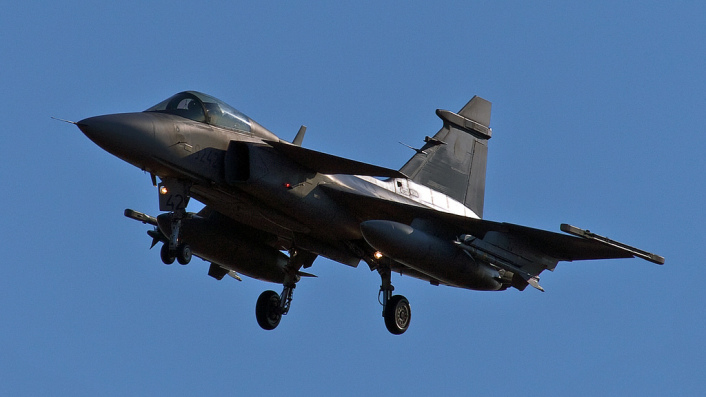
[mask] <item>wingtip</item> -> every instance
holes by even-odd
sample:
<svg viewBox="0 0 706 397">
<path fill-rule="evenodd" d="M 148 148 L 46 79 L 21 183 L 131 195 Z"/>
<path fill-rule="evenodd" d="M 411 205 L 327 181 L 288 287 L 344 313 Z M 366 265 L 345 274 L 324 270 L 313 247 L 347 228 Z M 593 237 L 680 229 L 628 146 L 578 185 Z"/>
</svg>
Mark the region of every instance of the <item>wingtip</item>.
<svg viewBox="0 0 706 397">
<path fill-rule="evenodd" d="M 617 248 L 630 254 L 658 265 L 663 265 L 665 262 L 665 258 L 661 256 L 633 247 L 628 245 L 591 232 L 568 224 L 561 224 L 560 229 L 564 232 L 580 237 L 601 242 L 603 244 Z"/>
</svg>

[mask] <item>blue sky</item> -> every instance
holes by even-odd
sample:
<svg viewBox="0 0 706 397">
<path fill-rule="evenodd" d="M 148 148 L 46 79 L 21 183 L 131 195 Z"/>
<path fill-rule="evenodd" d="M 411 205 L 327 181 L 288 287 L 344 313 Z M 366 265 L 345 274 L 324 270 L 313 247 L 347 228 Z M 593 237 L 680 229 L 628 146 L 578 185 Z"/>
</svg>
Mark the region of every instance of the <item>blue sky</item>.
<svg viewBox="0 0 706 397">
<path fill-rule="evenodd" d="M 0 395 L 356 395 L 388 393 L 394 395 L 704 395 L 706 351 L 703 281 L 704 171 L 706 83 L 706 5 L 698 2 L 525 2 L 521 1 L 355 2 L 99 2 L 71 1 L 58 4 L 31 2 L 5 4 L 0 19 L 0 102 L 4 123 L 0 174 L 3 184 L 0 244 L 5 254 L 0 269 Z M 178 91 L 202 90 L 227 102 L 284 138 L 292 139 L 301 124 L 308 125 L 305 147 L 393 168 L 400 167 L 413 153 L 398 142 L 416 145 L 441 127 L 435 108 L 457 111 L 475 94 L 493 102 L 484 217 L 557 231 L 560 223 L 570 223 L 667 257 L 662 267 L 638 259 L 566 263 L 541 276 L 545 294 L 532 289 L 494 293 L 435 287 L 409 277 L 392 277 L 397 291 L 411 300 L 413 315 L 410 331 L 398 338 L 386 332 L 377 300 L 380 279 L 363 264 L 355 270 L 321 258 L 309 269 L 320 277 L 299 283 L 291 311 L 276 331 L 263 332 L 254 321 L 254 303 L 262 290 L 281 287 L 250 279 L 217 281 L 207 276 L 207 264 L 197 259 L 188 266 L 163 266 L 157 250 L 150 251 L 145 226 L 122 217 L 125 207 L 157 214 L 157 194 L 146 174 L 102 151 L 71 125 L 51 120 L 50 116 L 74 120 L 101 114 L 144 110 Z"/>
</svg>

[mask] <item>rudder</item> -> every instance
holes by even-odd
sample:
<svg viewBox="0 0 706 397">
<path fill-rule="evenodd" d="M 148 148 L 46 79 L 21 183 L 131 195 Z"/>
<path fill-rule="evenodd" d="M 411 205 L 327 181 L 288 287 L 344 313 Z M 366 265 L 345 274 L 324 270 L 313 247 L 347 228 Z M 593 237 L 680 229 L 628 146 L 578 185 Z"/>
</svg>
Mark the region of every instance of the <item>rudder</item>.
<svg viewBox="0 0 706 397">
<path fill-rule="evenodd" d="M 481 218 L 483 213 L 487 152 L 487 142 L 491 136 L 490 124 L 491 102 L 475 95 L 458 113 L 437 109 L 436 114 L 443 120 L 443 128 L 433 137 L 425 137 L 426 144 L 399 170 L 413 181 L 434 189 L 462 203 Z"/>
</svg>

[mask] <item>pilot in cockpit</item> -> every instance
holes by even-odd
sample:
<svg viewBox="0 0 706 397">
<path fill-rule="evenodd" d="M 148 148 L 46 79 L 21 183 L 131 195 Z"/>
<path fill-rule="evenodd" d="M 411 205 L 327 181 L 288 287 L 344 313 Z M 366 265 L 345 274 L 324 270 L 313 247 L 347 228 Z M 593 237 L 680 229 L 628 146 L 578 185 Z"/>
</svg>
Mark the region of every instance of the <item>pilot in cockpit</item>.
<svg viewBox="0 0 706 397">
<path fill-rule="evenodd" d="M 177 114 L 195 121 L 205 121 L 204 112 L 200 102 L 192 98 L 184 98 L 177 104 L 176 108 L 178 113 Z"/>
</svg>

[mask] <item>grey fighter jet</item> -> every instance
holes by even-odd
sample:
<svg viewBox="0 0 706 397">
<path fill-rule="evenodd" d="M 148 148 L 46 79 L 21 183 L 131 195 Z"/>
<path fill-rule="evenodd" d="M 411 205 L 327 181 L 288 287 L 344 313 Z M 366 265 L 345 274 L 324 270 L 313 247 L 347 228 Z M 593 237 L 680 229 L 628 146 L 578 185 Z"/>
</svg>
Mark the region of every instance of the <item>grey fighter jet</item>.
<svg viewBox="0 0 706 397">
<path fill-rule="evenodd" d="M 75 123 L 86 136 L 106 151 L 150 174 L 158 192 L 160 215 L 155 217 L 127 209 L 124 215 L 152 226 L 152 246 L 161 243 L 162 262 L 187 264 L 194 255 L 210 263 L 208 274 L 219 280 L 228 275 L 238 278 L 242 275 L 283 285 L 282 293 L 264 291 L 256 302 L 256 320 L 263 329 L 273 330 L 290 308 L 294 287 L 319 255 L 355 268 L 362 260 L 382 278 L 379 294 L 385 326 L 393 334 L 403 334 L 411 322 L 411 307 L 403 295 L 393 295 L 391 273 L 400 273 L 438 285 L 497 292 L 512 287 L 522 291 L 529 285 L 540 290 L 539 274 L 546 269 L 554 270 L 559 261 L 638 257 L 662 265 L 664 258 L 570 225 L 560 225 L 564 234 L 482 219 L 491 106 L 490 102 L 475 96 L 458 112 L 436 110 L 444 125 L 433 137 L 426 136 L 423 145 L 399 171 L 343 158 L 301 147 L 306 127 L 302 126 L 292 143 L 286 142 L 244 114 L 216 98 L 195 91 L 181 92 L 142 112 L 90 117 Z M 191 197 L 206 205 L 199 213 L 186 212 Z"/>
</svg>

